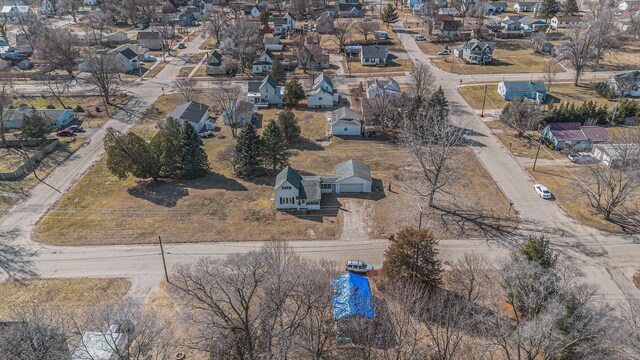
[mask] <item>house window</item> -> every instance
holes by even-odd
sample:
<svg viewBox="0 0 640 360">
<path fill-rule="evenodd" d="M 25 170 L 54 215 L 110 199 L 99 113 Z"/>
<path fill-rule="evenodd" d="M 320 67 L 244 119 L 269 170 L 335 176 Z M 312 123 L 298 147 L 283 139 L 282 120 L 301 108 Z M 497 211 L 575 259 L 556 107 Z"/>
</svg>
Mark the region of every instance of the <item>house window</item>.
<svg viewBox="0 0 640 360">
<path fill-rule="evenodd" d="M 323 184 L 325 183 L 321 184 L 321 189 L 326 190 L 331 190 L 332 188 L 332 184 Z"/>
<path fill-rule="evenodd" d="M 318 100 L 321 101 L 324 99 L 321 97 L 319 97 Z"/>
<path fill-rule="evenodd" d="M 291 186 L 282 186 L 282 189 L 285 190 L 290 190 L 291 188 Z"/>
<path fill-rule="evenodd" d="M 281 198 L 280 199 L 280 204 L 294 204 L 295 202 L 295 198 L 293 197 L 283 197 Z"/>
<path fill-rule="evenodd" d="M 348 129 L 347 127 L 344 127 L 344 130 L 345 132 L 349 130 Z"/>
</svg>

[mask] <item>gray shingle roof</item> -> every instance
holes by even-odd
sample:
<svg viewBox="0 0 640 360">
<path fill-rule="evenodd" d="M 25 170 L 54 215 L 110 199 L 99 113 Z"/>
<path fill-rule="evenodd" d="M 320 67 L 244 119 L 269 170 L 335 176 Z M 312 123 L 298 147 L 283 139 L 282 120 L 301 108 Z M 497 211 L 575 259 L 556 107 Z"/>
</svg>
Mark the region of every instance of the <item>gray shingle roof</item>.
<svg viewBox="0 0 640 360">
<path fill-rule="evenodd" d="M 301 175 L 294 169 L 290 166 L 287 166 L 277 175 L 275 183 L 275 190 L 281 186 L 286 182 L 289 182 L 292 186 L 298 190 L 300 190 L 300 183 L 302 179 Z"/>
<path fill-rule="evenodd" d="M 348 107 L 344 107 L 340 108 L 332 112 L 332 124 L 334 125 L 344 120 L 354 120 L 359 121 L 360 119 L 360 115 L 352 109 Z"/>
<path fill-rule="evenodd" d="M 263 80 L 260 87 L 261 87 L 265 84 L 267 84 L 274 88 L 274 90 L 277 86 L 277 83 L 275 79 L 269 74 L 263 79 Z"/>
<path fill-rule="evenodd" d="M 177 119 L 182 119 L 186 120 L 190 122 L 198 123 L 209 109 L 208 106 L 197 102 L 191 101 L 178 106 L 171 112 L 170 117 Z"/>
<path fill-rule="evenodd" d="M 248 84 L 248 92 L 251 93 L 259 93 L 262 82 L 260 81 L 249 81 Z"/>
<path fill-rule="evenodd" d="M 19 122 L 23 120 L 24 116 L 29 116 L 34 112 L 38 115 L 42 116 L 52 121 L 56 121 L 69 109 L 35 109 L 31 107 L 27 106 L 23 106 L 16 109 L 7 109 L 4 116 L 6 121 L 14 121 Z"/>
<path fill-rule="evenodd" d="M 348 160 L 334 166 L 334 171 L 337 178 L 337 182 L 351 177 L 357 177 L 368 181 L 372 181 L 371 171 L 369 166 L 357 160 Z"/>
<path fill-rule="evenodd" d="M 374 45 L 370 46 L 363 46 L 361 50 L 361 56 L 364 58 L 386 58 L 388 54 L 388 50 L 387 46 L 381 45 Z"/>
<path fill-rule="evenodd" d="M 504 82 L 505 88 L 508 91 L 527 91 L 546 92 L 547 90 L 544 82 L 537 82 L 521 81 L 519 82 Z"/>
<path fill-rule="evenodd" d="M 317 202 L 321 201 L 321 195 L 320 182 L 319 180 L 315 180 L 303 178 L 300 182 L 300 186 L 299 199 L 305 199 L 308 201 L 313 201 Z"/>
<path fill-rule="evenodd" d="M 137 54 L 130 48 L 126 48 L 119 52 L 129 60 L 131 60 L 137 57 Z"/>
<path fill-rule="evenodd" d="M 320 73 L 315 79 L 313 87 L 315 89 L 320 83 L 324 82 L 328 84 L 333 90 L 334 87 L 333 82 L 330 80 L 328 76 L 327 77 L 324 73 Z"/>
</svg>

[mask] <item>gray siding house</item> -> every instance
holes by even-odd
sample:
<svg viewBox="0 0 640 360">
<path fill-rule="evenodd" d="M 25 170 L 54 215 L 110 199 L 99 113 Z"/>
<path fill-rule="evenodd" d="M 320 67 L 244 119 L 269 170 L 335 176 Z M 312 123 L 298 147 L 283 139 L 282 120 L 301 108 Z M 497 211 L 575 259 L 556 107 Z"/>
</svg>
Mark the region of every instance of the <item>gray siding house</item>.
<svg viewBox="0 0 640 360">
<path fill-rule="evenodd" d="M 473 64 L 484 65 L 492 62 L 493 58 L 493 52 L 495 46 L 493 42 L 488 42 L 480 41 L 476 39 L 471 39 L 473 40 L 468 41 L 463 45 L 455 48 L 456 55 L 464 60 L 468 63 Z"/>
</svg>

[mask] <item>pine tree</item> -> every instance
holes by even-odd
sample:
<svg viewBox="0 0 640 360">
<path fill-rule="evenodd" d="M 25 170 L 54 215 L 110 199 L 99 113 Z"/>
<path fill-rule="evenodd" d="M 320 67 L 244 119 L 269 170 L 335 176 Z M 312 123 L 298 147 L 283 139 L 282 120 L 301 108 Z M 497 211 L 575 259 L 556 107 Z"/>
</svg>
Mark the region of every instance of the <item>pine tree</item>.
<svg viewBox="0 0 640 360">
<path fill-rule="evenodd" d="M 278 60 L 275 60 L 271 70 L 270 74 L 279 85 L 282 82 L 286 79 L 286 74 L 284 68 L 282 64 L 282 61 Z"/>
<path fill-rule="evenodd" d="M 563 14 L 568 16 L 572 16 L 578 13 L 579 11 L 579 7 L 577 1 L 578 0 L 565 0 L 562 6 L 562 12 Z"/>
<path fill-rule="evenodd" d="M 261 170 L 260 153 L 261 153 L 262 141 L 253 125 L 249 123 L 246 123 L 237 139 L 236 146 L 236 159 L 237 165 L 235 171 L 236 176 L 243 179 L 250 179 L 258 176 Z"/>
<path fill-rule="evenodd" d="M 144 139 L 132 132 L 124 134 L 112 128 L 108 128 L 104 140 L 104 146 L 107 158 L 107 167 L 112 174 L 123 180 L 128 178 L 129 174 L 141 179 L 146 179 L 151 178 L 155 180 L 160 176 L 161 166 L 160 162 Z"/>
<path fill-rule="evenodd" d="M 391 280 L 407 280 L 416 281 L 430 288 L 434 288 L 440 286 L 442 271 L 441 262 L 438 258 L 438 241 L 430 230 L 419 230 L 411 228 L 405 228 L 398 233 L 395 240 L 388 248 L 385 252 L 382 270 Z"/>
<path fill-rule="evenodd" d="M 261 156 L 266 167 L 270 167 L 274 172 L 281 169 L 289 164 L 289 158 L 291 154 L 287 150 L 287 140 L 282 130 L 276 121 L 271 121 L 264 130 L 262 137 L 262 156 Z"/>
<path fill-rule="evenodd" d="M 31 114 L 23 116 L 22 127 L 21 125 L 22 138 L 30 138 L 45 139 L 48 134 L 55 130 L 55 126 L 51 125 L 50 120 L 38 114 L 34 110 Z"/>
<path fill-rule="evenodd" d="M 284 111 L 279 113 L 277 119 L 278 124 L 282 131 L 286 139 L 289 144 L 295 144 L 299 140 L 301 131 L 294 113 L 291 110 L 287 109 Z"/>
<path fill-rule="evenodd" d="M 544 0 L 541 6 L 541 10 L 539 14 L 541 17 L 547 20 L 553 18 L 558 12 L 559 8 L 557 0 Z"/>
<path fill-rule="evenodd" d="M 202 140 L 192 125 L 187 121 L 185 121 L 182 127 L 181 138 L 182 162 L 182 177 L 186 179 L 193 179 L 205 176 L 209 168 L 209 164 L 206 152 L 205 152 Z"/>
<path fill-rule="evenodd" d="M 431 95 L 431 96 L 427 103 L 428 108 L 436 115 L 438 119 L 445 119 L 449 114 L 449 108 L 448 101 L 441 86 Z"/>
<path fill-rule="evenodd" d="M 292 106 L 298 105 L 299 101 L 305 98 L 305 94 L 304 90 L 299 82 L 295 77 L 286 83 L 285 90 L 285 103 Z"/>
<path fill-rule="evenodd" d="M 181 170 L 182 166 L 182 149 L 181 138 L 182 128 L 176 119 L 169 117 L 161 126 L 159 131 L 154 136 L 151 140 L 149 145 L 151 150 L 160 161 L 162 168 L 161 172 L 168 175 L 173 174 Z"/>
<path fill-rule="evenodd" d="M 386 24 L 388 28 L 390 25 L 399 21 L 399 16 L 397 10 L 393 4 L 389 3 L 382 12 L 381 17 L 382 22 Z"/>
</svg>

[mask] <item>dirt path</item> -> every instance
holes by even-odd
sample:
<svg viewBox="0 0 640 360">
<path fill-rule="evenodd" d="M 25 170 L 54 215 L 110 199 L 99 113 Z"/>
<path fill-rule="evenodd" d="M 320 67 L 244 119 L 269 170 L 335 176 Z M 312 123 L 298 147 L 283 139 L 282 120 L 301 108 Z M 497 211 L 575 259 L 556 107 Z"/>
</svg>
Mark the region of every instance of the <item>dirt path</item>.
<svg viewBox="0 0 640 360">
<path fill-rule="evenodd" d="M 367 203 L 361 200 L 355 199 L 345 199 L 343 207 L 343 227 L 341 236 L 341 240 L 345 241 L 364 240 L 369 240 L 368 227 L 370 209 L 368 209 Z"/>
</svg>

